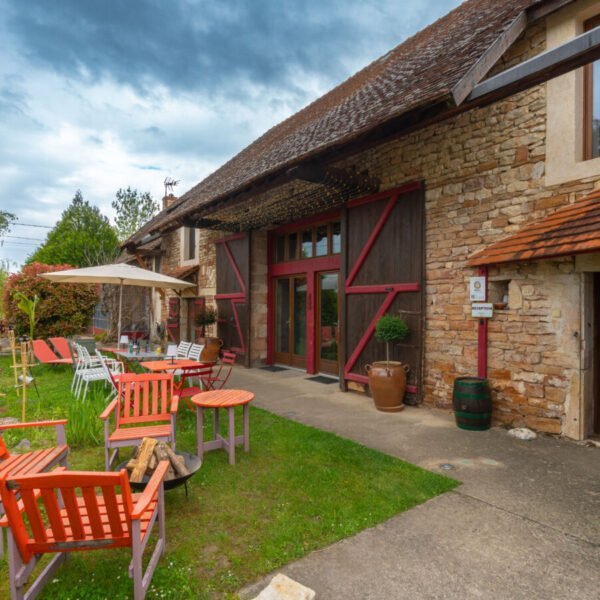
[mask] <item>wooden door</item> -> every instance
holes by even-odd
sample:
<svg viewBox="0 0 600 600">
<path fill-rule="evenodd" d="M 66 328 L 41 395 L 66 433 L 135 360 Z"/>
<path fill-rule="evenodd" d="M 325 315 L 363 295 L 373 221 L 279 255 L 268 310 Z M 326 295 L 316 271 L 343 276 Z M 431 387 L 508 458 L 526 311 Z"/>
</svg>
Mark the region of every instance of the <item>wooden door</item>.
<svg viewBox="0 0 600 600">
<path fill-rule="evenodd" d="M 304 369 L 306 368 L 307 335 L 307 316 L 308 308 L 307 301 L 308 281 L 305 274 L 281 277 L 274 280 L 274 336 L 274 361 L 278 363 Z"/>
<path fill-rule="evenodd" d="M 600 272 L 594 275 L 594 301 L 593 324 L 594 329 L 593 342 L 593 354 L 592 358 L 593 380 L 594 413 L 593 424 L 593 430 L 594 434 L 600 434 Z"/>
<path fill-rule="evenodd" d="M 377 319 L 386 313 L 399 315 L 407 321 L 410 331 L 407 340 L 391 347 L 391 359 L 410 365 L 407 392 L 407 403 L 416 403 L 421 395 L 422 333 L 424 262 L 424 194 L 420 184 L 413 184 L 402 188 L 349 202 L 344 217 L 344 247 L 343 274 L 345 278 L 344 319 L 344 380 L 368 384 L 364 366 L 375 361 L 385 359 L 385 348 L 373 338 Z"/>
<path fill-rule="evenodd" d="M 177 297 L 168 298 L 167 334 L 170 342 L 179 343 L 180 339 L 180 299 Z"/>
<path fill-rule="evenodd" d="M 339 375 L 339 298 L 340 282 L 339 271 L 333 272 L 321 272 L 316 274 L 317 279 L 316 284 L 317 295 L 316 320 L 315 328 L 317 336 L 316 352 L 317 364 L 317 371 L 337 376 Z"/>
<path fill-rule="evenodd" d="M 241 233 L 216 241 L 217 270 L 216 274 L 217 292 L 216 296 L 218 315 L 218 337 L 223 340 L 223 348 L 234 351 L 240 357 L 239 362 L 250 366 L 248 347 L 250 318 L 249 311 L 250 267 L 250 239 L 249 234 Z"/>
</svg>

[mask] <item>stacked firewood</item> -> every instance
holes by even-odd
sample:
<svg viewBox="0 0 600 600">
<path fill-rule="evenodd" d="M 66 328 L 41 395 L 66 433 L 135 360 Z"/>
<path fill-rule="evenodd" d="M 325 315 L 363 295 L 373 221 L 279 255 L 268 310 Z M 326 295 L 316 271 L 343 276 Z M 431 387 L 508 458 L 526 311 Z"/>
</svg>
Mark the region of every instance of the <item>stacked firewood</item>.
<svg viewBox="0 0 600 600">
<path fill-rule="evenodd" d="M 128 463 L 126 468 L 130 473 L 130 482 L 139 483 L 143 481 L 145 475 L 151 476 L 160 461 L 169 461 L 169 466 L 164 479 L 166 481 L 179 477 L 185 476 L 190 474 L 185 464 L 185 459 L 181 456 L 175 454 L 168 444 L 156 440 L 152 438 L 143 438 L 141 445 L 137 447 Z"/>
</svg>

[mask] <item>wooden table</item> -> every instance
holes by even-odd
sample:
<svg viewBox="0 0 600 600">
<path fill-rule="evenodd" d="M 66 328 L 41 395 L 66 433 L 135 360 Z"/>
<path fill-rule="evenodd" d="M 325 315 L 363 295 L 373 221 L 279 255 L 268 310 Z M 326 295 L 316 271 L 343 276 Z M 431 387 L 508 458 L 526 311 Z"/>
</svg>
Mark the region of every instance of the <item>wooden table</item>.
<svg viewBox="0 0 600 600">
<path fill-rule="evenodd" d="M 191 397 L 191 402 L 196 406 L 197 424 L 198 456 L 202 458 L 203 452 L 223 448 L 227 450 L 230 464 L 235 464 L 235 446 L 243 443 L 245 453 L 249 451 L 249 404 L 254 398 L 254 394 L 244 390 L 228 389 L 203 392 Z M 213 427 L 213 439 L 206 442 L 203 440 L 204 410 L 214 408 Z M 219 433 L 219 408 L 225 408 L 228 412 L 228 436 L 226 440 Z M 235 436 L 235 406 L 243 406 L 243 435 Z"/>
<path fill-rule="evenodd" d="M 164 372 L 173 370 L 174 371 L 180 369 L 193 367 L 208 366 L 212 365 L 214 363 L 203 363 L 189 359 L 174 359 L 176 360 L 167 359 L 165 360 L 161 360 L 141 362 L 140 366 L 152 372 Z"/>
</svg>

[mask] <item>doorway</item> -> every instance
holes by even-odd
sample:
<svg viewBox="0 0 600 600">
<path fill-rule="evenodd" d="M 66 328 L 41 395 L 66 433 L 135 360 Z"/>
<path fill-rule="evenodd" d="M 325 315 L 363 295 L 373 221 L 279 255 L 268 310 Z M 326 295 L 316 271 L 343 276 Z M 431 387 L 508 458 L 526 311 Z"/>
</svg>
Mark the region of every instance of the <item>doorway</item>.
<svg viewBox="0 0 600 600">
<path fill-rule="evenodd" d="M 339 272 L 329 272 L 327 273 L 317 273 L 317 308 L 316 312 L 317 350 L 317 371 L 323 373 L 339 376 L 339 291 L 340 285 Z"/>
<path fill-rule="evenodd" d="M 296 275 L 278 278 L 274 280 L 275 317 L 274 322 L 274 360 L 278 363 L 304 369 L 306 368 L 307 318 L 307 296 L 308 282 L 305 274 Z"/>
<path fill-rule="evenodd" d="M 593 351 L 592 356 L 593 384 L 593 433 L 600 436 L 600 273 L 594 273 L 593 292 Z"/>
</svg>

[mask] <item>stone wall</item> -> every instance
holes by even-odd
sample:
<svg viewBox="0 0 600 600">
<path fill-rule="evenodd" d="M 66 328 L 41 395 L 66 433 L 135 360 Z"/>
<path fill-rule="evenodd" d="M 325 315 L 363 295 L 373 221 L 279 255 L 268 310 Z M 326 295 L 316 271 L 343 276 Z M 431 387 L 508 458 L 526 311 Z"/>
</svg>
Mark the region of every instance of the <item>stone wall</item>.
<svg viewBox="0 0 600 600">
<path fill-rule="evenodd" d="M 250 340 L 250 362 L 252 366 L 258 366 L 264 363 L 267 357 L 268 309 L 267 300 L 268 290 L 267 243 L 268 237 L 266 231 L 252 231 L 251 239 L 250 307 L 251 311 L 250 316 L 251 327 Z"/>
</svg>

